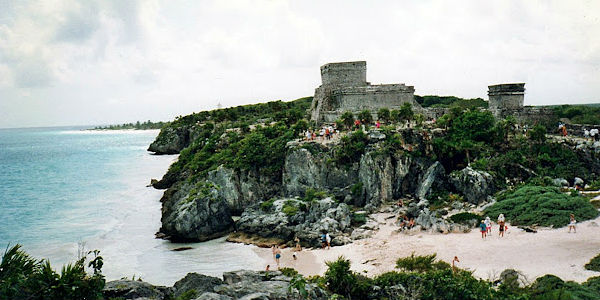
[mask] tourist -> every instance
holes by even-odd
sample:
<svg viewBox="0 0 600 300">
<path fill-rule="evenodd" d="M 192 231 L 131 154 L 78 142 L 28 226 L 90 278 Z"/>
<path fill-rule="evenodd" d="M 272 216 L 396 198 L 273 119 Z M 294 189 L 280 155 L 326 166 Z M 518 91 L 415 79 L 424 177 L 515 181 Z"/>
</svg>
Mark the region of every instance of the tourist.
<svg viewBox="0 0 600 300">
<path fill-rule="evenodd" d="M 498 217 L 499 232 L 499 236 L 503 237 L 504 236 L 505 226 L 505 218 L 503 214 L 500 214 Z"/>
<path fill-rule="evenodd" d="M 297 260 L 297 253 L 295 250 L 293 253 L 293 259 L 296 260 Z"/>
<path fill-rule="evenodd" d="M 312 132 L 311 139 L 311 140 L 315 140 L 316 138 L 316 132 Z"/>
<path fill-rule="evenodd" d="M 306 141 L 309 141 L 311 139 L 312 135 L 310 131 L 308 130 L 307 129 L 305 133 Z"/>
<path fill-rule="evenodd" d="M 491 234 L 491 225 L 492 227 L 491 221 L 489 217 L 490 216 L 486 216 L 485 220 L 486 228 L 487 229 L 486 234 Z"/>
<path fill-rule="evenodd" d="M 326 235 L 326 239 L 327 247 L 329 250 L 331 246 L 331 238 L 328 232 Z"/>
<path fill-rule="evenodd" d="M 411 229 L 415 226 L 415 222 L 414 218 L 411 218 L 408 224 L 408 229 Z"/>
<path fill-rule="evenodd" d="M 457 264 L 461 262 L 460 261 L 457 256 L 454 256 L 454 259 L 452 261 L 452 267 L 453 273 L 456 273 L 457 269 Z"/>
<path fill-rule="evenodd" d="M 487 238 L 486 237 L 487 227 L 484 220 L 482 219 L 479 228 L 480 226 L 480 230 L 482 238 L 483 239 Z"/>
<path fill-rule="evenodd" d="M 278 269 L 280 265 L 281 252 L 282 253 L 278 245 L 275 249 L 275 258 Z"/>
<path fill-rule="evenodd" d="M 301 251 L 302 249 L 300 242 L 300 239 L 296 236 L 294 240 L 295 240 L 296 244 L 295 247 L 295 251 Z"/>
<path fill-rule="evenodd" d="M 325 131 L 325 136 L 327 140 L 330 140 L 330 132 L 328 128 L 326 128 Z"/>
<path fill-rule="evenodd" d="M 594 128 L 590 130 L 590 135 L 591 139 L 595 141 L 599 139 L 600 139 L 600 134 L 598 129 L 596 128 Z"/>
<path fill-rule="evenodd" d="M 268 271 L 266 272 L 270 271 L 270 265 L 267 265 L 265 271 Z"/>
<path fill-rule="evenodd" d="M 562 133 L 563 137 L 566 137 L 567 136 L 567 132 L 566 125 L 563 125 L 562 128 Z"/>
<path fill-rule="evenodd" d="M 276 250 L 275 245 L 272 245 L 271 249 L 273 257 L 274 258 L 275 258 L 276 252 Z"/>
<path fill-rule="evenodd" d="M 327 245 L 327 238 L 325 233 L 322 233 L 321 238 L 322 248 L 324 249 Z"/>
<path fill-rule="evenodd" d="M 356 130 L 360 128 L 360 119 L 359 121 L 358 119 L 354 121 L 354 127 L 355 127 L 354 129 Z"/>
<path fill-rule="evenodd" d="M 574 215 L 575 214 L 570 214 L 570 222 L 568 226 L 569 230 L 569 234 L 570 233 L 572 229 L 573 230 L 575 234 L 576 232 L 576 221 Z"/>
<path fill-rule="evenodd" d="M 583 135 L 585 140 L 587 140 L 588 139 L 590 135 L 590 131 L 588 129 L 584 128 L 583 129 Z"/>
<path fill-rule="evenodd" d="M 379 119 L 376 123 L 376 128 L 379 129 L 381 125 Z"/>
</svg>

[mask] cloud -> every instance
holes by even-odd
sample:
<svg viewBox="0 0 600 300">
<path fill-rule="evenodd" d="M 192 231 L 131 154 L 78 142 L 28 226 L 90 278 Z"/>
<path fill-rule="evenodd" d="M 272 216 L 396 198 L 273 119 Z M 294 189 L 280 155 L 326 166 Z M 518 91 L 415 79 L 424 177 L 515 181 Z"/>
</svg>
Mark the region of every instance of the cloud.
<svg viewBox="0 0 600 300">
<path fill-rule="evenodd" d="M 61 42 L 82 42 L 87 40 L 96 32 L 100 25 L 99 18 L 99 13 L 97 5 L 90 1 L 83 5 L 79 4 L 73 6 L 77 7 L 66 14 L 66 16 L 57 27 L 55 34 L 55 40 Z"/>
</svg>

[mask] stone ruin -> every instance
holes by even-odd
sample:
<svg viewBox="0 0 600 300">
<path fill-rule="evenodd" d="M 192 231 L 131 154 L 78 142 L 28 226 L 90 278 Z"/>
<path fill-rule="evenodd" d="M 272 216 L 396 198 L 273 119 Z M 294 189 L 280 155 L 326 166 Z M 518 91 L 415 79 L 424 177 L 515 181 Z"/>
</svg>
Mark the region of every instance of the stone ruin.
<svg viewBox="0 0 600 300">
<path fill-rule="evenodd" d="M 321 123 L 325 122 L 328 123 L 335 122 L 344 112 L 349 111 L 356 114 L 363 110 L 368 109 L 376 118 L 376 113 L 381 108 L 398 109 L 405 103 L 411 103 L 414 109 L 420 109 L 420 105 L 414 100 L 414 87 L 403 84 L 392 84 L 372 85 L 366 81 L 366 61 L 351 62 L 331 63 L 321 66 L 321 72 L 322 84 L 316 89 L 313 101 L 311 107 L 311 120 Z"/>
<path fill-rule="evenodd" d="M 339 119 L 344 112 L 349 111 L 355 115 L 364 110 L 369 110 L 376 120 L 378 110 L 382 108 L 398 109 L 405 103 L 410 103 L 414 111 L 421 114 L 430 119 L 436 119 L 448 112 L 448 108 L 422 108 L 414 98 L 414 87 L 403 84 L 392 84 L 372 85 L 366 81 L 366 61 L 361 61 L 329 63 L 320 67 L 322 83 L 316 90 L 310 110 L 311 120 L 317 123 L 332 123 Z M 546 107 L 538 107 L 524 106 L 525 83 L 508 83 L 488 86 L 489 110 L 498 118 L 504 118 L 512 115 L 519 123 L 533 123 L 549 121 L 553 116 L 553 109 Z"/>
</svg>

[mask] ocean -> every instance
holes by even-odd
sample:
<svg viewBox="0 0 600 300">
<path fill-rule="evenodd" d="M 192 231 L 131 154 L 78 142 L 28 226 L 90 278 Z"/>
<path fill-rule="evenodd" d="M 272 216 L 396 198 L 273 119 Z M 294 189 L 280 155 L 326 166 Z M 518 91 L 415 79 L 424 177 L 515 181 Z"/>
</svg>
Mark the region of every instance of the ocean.
<svg viewBox="0 0 600 300">
<path fill-rule="evenodd" d="M 89 131 L 82 127 L 58 127 L 52 128 L 0 129 L 0 249 L 0 255 L 9 245 L 22 244 L 25 251 L 38 258 L 48 258 L 55 269 L 77 259 L 78 248 L 82 245 L 88 250 L 98 249 L 105 262 L 103 272 L 108 280 L 135 276 L 153 284 L 171 285 L 190 271 L 219 277 L 223 272 L 240 269 L 262 269 L 264 262 L 254 251 L 252 246 L 228 243 L 223 238 L 202 243 L 176 244 L 153 238 L 160 227 L 161 205 L 159 200 L 163 192 L 147 186 L 152 178 L 160 179 L 177 156 L 154 156 L 145 150 L 158 134 L 158 130 L 138 131 Z M 191 250 L 176 252 L 171 249 L 191 245 Z"/>
</svg>

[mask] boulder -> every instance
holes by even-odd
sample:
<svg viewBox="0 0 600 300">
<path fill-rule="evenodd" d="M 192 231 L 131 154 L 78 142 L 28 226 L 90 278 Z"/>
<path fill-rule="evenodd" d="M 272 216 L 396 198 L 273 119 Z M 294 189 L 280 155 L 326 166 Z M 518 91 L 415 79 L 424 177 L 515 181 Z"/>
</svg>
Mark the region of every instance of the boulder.
<svg viewBox="0 0 600 300">
<path fill-rule="evenodd" d="M 192 183 L 180 183 L 172 188 L 165 194 L 161 200 L 163 202 L 162 217 L 161 219 L 162 225 L 160 232 L 166 235 L 170 240 L 177 241 L 203 241 L 219 237 L 231 231 L 232 227 L 234 223 L 228 206 L 224 199 L 220 196 L 216 187 L 210 182 L 201 181 L 192 186 Z"/>
<path fill-rule="evenodd" d="M 464 195 L 465 199 L 469 202 L 476 205 L 487 200 L 487 197 L 495 192 L 494 179 L 492 175 L 484 171 L 475 170 L 470 167 L 467 167 L 459 171 L 451 172 L 449 180 L 450 182 L 458 192 Z"/>
<path fill-rule="evenodd" d="M 171 292 L 170 288 L 159 286 L 155 286 L 145 282 L 141 281 L 128 280 L 119 280 L 111 281 L 106 283 L 102 293 L 103 293 L 104 298 L 109 299 L 115 298 L 126 299 L 137 299 L 142 298 L 157 299 L 161 299 Z"/>
<path fill-rule="evenodd" d="M 573 186 L 578 186 L 583 187 L 584 185 L 584 180 L 578 177 L 576 177 L 574 178 L 574 182 Z"/>
<path fill-rule="evenodd" d="M 209 292 L 205 292 L 198 297 L 193 300 L 232 300 L 233 298 L 229 296 L 217 294 L 218 293 Z"/>
<path fill-rule="evenodd" d="M 196 273 L 188 273 L 185 277 L 176 282 L 173 287 L 174 291 L 174 297 L 177 298 L 181 296 L 184 293 L 190 290 L 195 290 L 198 295 L 207 292 L 212 292 L 215 286 L 223 284 L 223 280 L 218 278 Z"/>
</svg>

